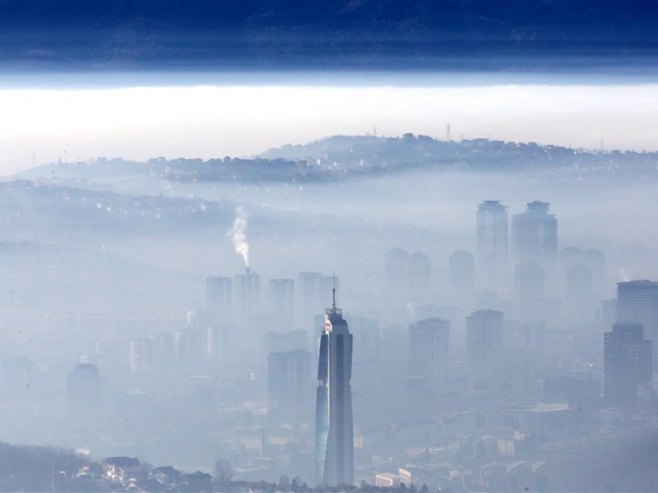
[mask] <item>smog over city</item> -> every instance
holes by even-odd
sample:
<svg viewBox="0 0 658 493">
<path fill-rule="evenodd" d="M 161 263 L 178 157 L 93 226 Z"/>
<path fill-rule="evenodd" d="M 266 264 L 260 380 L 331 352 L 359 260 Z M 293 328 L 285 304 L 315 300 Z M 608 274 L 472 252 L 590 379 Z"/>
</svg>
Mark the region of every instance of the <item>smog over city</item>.
<svg viewBox="0 0 658 493">
<path fill-rule="evenodd" d="M 115 1 L 0 1 L 0 400 L 0 491 L 297 492 L 576 492 L 655 491 L 658 483 L 658 403 L 653 375 L 658 368 L 658 45 L 656 6 L 644 1 L 411 1 Z"/>
</svg>

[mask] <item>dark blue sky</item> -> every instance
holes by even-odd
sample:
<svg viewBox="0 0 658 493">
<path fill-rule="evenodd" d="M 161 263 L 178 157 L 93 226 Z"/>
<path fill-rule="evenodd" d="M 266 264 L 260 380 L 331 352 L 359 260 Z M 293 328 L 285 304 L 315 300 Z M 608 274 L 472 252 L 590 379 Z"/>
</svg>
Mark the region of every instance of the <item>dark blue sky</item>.
<svg viewBox="0 0 658 493">
<path fill-rule="evenodd" d="M 92 0 L 0 1 L 0 69 L 24 71 L 187 70 L 267 70 L 304 69 L 418 70 L 551 71 L 589 69 L 597 71 L 622 71 L 630 67 L 651 70 L 658 58 L 658 9 L 655 1 L 643 0 L 610 1 L 598 0 L 424 0 L 414 1 L 392 0 L 143 0 Z"/>
</svg>

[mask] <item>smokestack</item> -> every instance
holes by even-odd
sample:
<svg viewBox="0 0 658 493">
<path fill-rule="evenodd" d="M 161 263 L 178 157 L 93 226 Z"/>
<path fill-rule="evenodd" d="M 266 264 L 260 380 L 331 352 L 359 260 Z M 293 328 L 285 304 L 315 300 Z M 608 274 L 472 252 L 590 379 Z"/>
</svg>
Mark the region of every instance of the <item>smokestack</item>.
<svg viewBox="0 0 658 493">
<path fill-rule="evenodd" d="M 249 271 L 249 245 L 246 236 L 247 227 L 248 227 L 247 217 L 243 207 L 239 206 L 235 211 L 236 215 L 232 225 L 226 235 L 230 237 L 236 252 L 242 256 L 248 273 Z"/>
</svg>

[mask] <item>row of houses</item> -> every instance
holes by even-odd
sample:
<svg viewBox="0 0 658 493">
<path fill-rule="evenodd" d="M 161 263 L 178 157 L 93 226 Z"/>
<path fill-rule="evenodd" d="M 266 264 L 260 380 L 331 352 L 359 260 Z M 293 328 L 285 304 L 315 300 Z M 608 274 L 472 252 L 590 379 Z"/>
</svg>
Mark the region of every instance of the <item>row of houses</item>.
<svg viewBox="0 0 658 493">
<path fill-rule="evenodd" d="M 188 473 L 182 472 L 170 466 L 151 468 L 143 464 L 136 458 L 120 456 L 106 458 L 99 463 L 88 464 L 79 469 L 70 482 L 97 491 L 110 489 L 116 491 L 165 493 L 181 493 L 185 492 L 212 493 L 212 475 L 199 471 Z"/>
</svg>

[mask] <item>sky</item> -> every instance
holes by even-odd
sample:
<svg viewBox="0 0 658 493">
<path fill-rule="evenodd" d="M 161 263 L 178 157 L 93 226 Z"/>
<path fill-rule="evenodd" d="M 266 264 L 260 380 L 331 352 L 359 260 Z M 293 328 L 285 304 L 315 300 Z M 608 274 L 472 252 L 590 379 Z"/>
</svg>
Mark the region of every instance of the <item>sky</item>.
<svg viewBox="0 0 658 493">
<path fill-rule="evenodd" d="M 545 85 L 530 84 L 460 85 L 280 85 L 236 84 L 221 85 L 161 86 L 54 89 L 0 89 L 0 173 L 5 176 L 40 163 L 84 161 L 100 156 L 144 160 L 153 157 L 177 158 L 249 157 L 270 148 L 290 143 L 304 143 L 331 135 L 363 135 L 374 131 L 383 136 L 401 136 L 405 131 L 445 139 L 447 122 L 451 123 L 452 139 L 484 138 L 558 145 L 595 149 L 603 143 L 606 149 L 658 150 L 654 132 L 658 125 L 658 83 Z"/>
<path fill-rule="evenodd" d="M 596 70 L 611 70 L 634 59 L 649 65 L 658 57 L 658 10 L 652 0 L 247 0 L 139 0 L 30 0 L 0 0 L 0 67 L 17 70 L 131 70 L 138 69 L 193 70 L 243 69 L 272 70 L 317 67 L 341 69 L 399 69 L 482 70 L 573 69 L 587 65 Z"/>
</svg>

